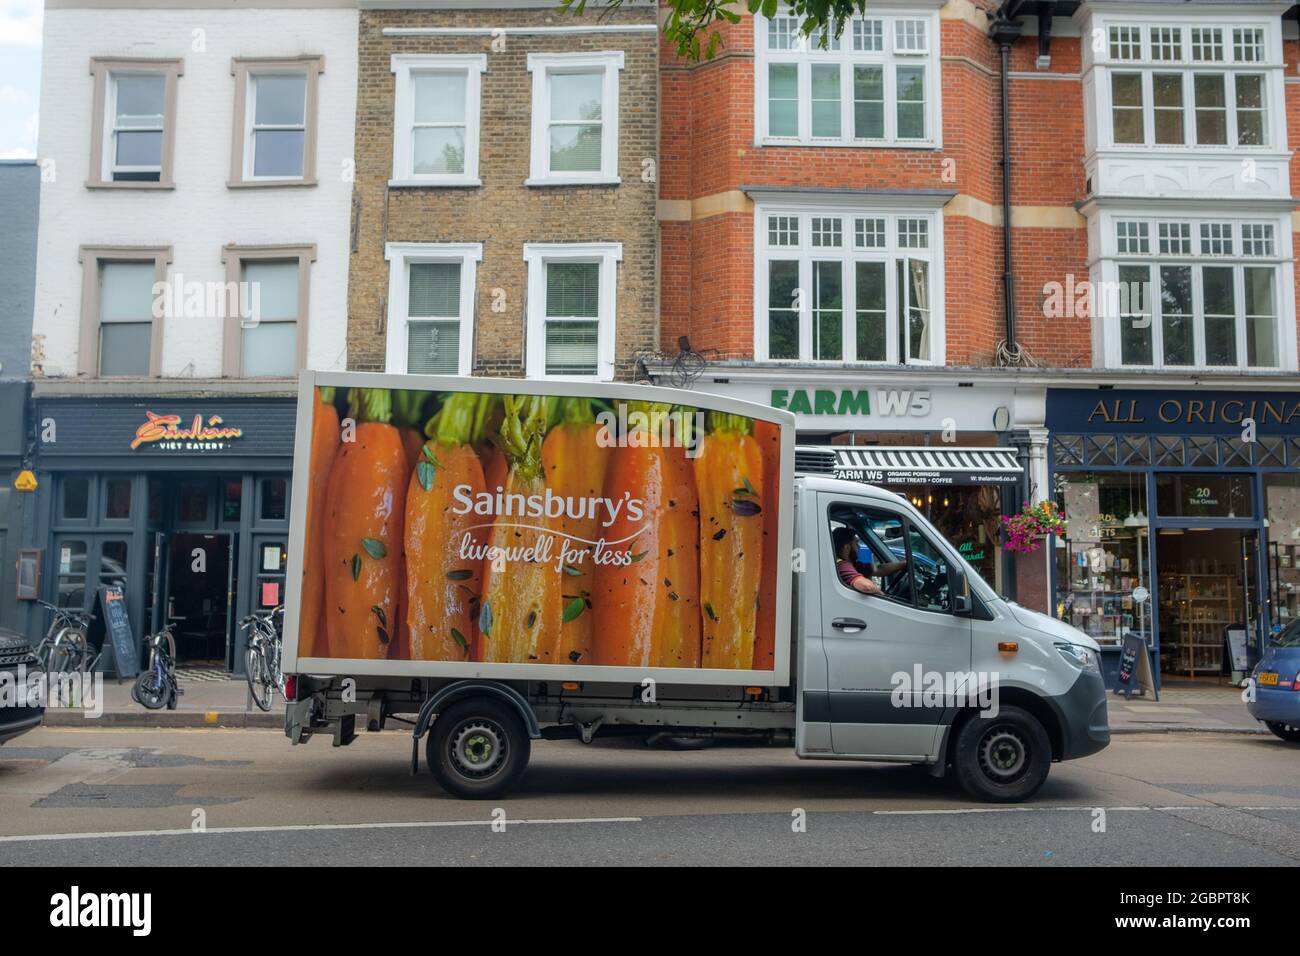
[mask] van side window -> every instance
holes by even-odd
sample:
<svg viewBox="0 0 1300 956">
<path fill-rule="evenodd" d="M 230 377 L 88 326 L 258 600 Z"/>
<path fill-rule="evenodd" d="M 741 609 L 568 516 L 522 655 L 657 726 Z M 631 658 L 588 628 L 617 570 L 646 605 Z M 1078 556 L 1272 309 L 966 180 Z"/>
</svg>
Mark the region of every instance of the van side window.
<svg viewBox="0 0 1300 956">
<path fill-rule="evenodd" d="M 949 613 L 953 610 L 952 578 L 948 559 L 942 550 L 904 516 L 847 503 L 832 505 L 828 512 L 833 538 L 837 527 L 848 527 L 856 532 L 861 543 L 857 559 L 858 563 L 880 566 L 893 562 L 907 561 L 907 568 L 879 577 L 877 581 L 885 596 L 926 611 Z"/>
</svg>

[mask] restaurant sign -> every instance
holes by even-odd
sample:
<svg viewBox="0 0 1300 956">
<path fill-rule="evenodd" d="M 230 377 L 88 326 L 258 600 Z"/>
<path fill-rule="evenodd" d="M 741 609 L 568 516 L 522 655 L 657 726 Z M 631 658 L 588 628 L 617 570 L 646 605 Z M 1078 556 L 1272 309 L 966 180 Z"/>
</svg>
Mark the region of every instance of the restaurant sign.
<svg viewBox="0 0 1300 956">
<path fill-rule="evenodd" d="M 226 426 L 221 416 L 196 414 L 190 419 L 183 422 L 181 416 L 174 414 L 158 414 L 152 411 L 145 411 L 146 420 L 137 427 L 129 447 L 134 450 L 146 445 L 165 451 L 201 452 L 227 450 L 234 440 L 242 437 L 242 428 Z"/>
</svg>

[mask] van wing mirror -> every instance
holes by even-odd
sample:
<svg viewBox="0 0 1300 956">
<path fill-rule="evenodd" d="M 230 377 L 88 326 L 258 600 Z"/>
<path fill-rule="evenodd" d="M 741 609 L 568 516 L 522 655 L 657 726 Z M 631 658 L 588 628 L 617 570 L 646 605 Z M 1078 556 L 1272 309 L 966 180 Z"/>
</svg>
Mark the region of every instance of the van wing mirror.
<svg viewBox="0 0 1300 956">
<path fill-rule="evenodd" d="M 953 569 L 956 576 L 953 604 L 953 613 L 958 616 L 969 616 L 973 611 L 973 604 L 969 586 L 969 581 L 963 570 Z"/>
</svg>

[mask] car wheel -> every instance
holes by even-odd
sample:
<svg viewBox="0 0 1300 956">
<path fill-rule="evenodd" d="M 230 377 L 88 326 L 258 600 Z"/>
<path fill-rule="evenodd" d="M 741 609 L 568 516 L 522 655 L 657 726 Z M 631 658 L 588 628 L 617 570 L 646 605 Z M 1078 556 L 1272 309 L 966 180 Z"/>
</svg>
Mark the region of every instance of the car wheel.
<svg viewBox="0 0 1300 956">
<path fill-rule="evenodd" d="M 503 795 L 511 790 L 525 771 L 530 755 L 531 741 L 517 712 L 507 705 L 488 698 L 458 702 L 439 714 L 433 723 L 426 743 L 426 757 L 429 768 L 443 789 L 454 796 L 467 799 L 486 799 Z"/>
<path fill-rule="evenodd" d="M 1015 802 L 1027 799 L 1039 789 L 1047 777 L 1052 757 L 1050 740 L 1041 723 L 1029 711 L 1005 705 L 995 718 L 986 718 L 974 713 L 962 726 L 955 741 L 954 766 L 959 783 L 970 796 L 987 802 Z"/>
<path fill-rule="evenodd" d="M 1285 741 L 1293 743 L 1300 743 L 1300 725 L 1286 724 L 1279 722 L 1265 722 L 1268 729 L 1276 736 Z"/>
</svg>

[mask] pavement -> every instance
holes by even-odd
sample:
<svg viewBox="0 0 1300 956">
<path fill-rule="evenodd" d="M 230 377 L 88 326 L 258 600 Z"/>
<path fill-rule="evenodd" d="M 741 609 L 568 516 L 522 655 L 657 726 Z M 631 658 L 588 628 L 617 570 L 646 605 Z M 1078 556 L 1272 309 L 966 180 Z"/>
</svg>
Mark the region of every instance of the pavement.
<svg viewBox="0 0 1300 956">
<path fill-rule="evenodd" d="M 131 699 L 131 681 L 104 680 L 102 716 L 91 721 L 78 710 L 47 710 L 45 723 L 49 726 L 90 726 L 179 728 L 196 727 L 283 727 L 283 701 L 277 698 L 270 712 L 261 712 L 251 700 L 246 683 L 242 680 L 203 671 L 201 677 L 180 676 L 181 694 L 176 711 L 149 711 Z M 1186 682 L 1165 684 L 1157 701 L 1150 697 L 1111 695 L 1108 707 L 1112 732 L 1117 734 L 1186 731 L 1267 734 L 1265 727 L 1250 716 L 1241 697 L 1241 689 L 1233 686 Z"/>
</svg>

